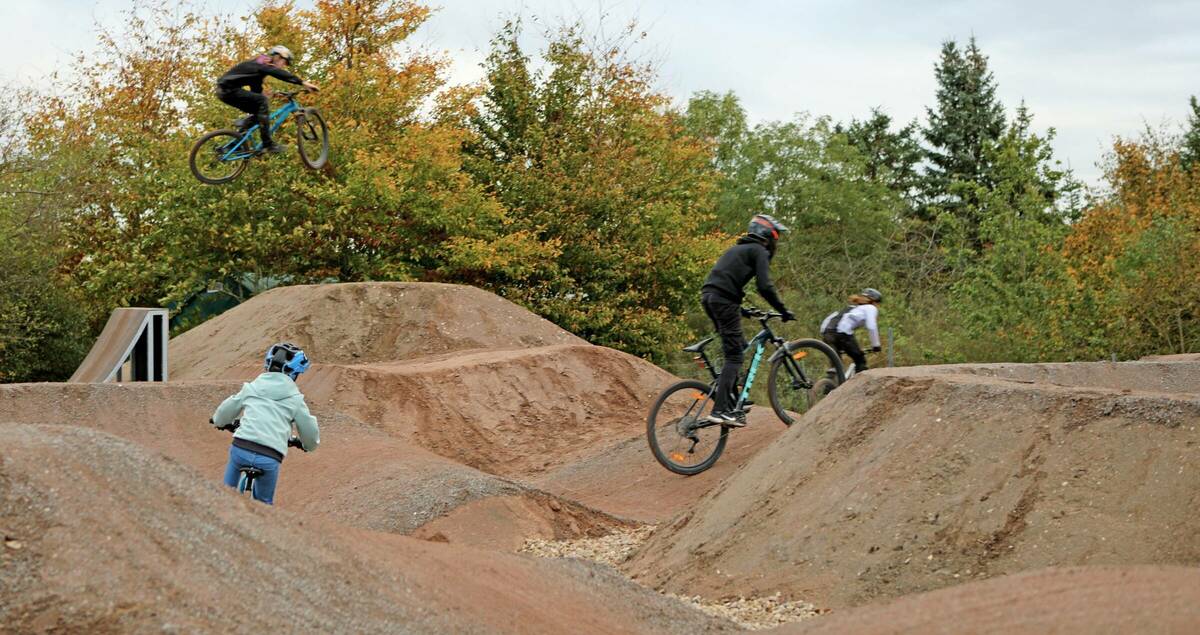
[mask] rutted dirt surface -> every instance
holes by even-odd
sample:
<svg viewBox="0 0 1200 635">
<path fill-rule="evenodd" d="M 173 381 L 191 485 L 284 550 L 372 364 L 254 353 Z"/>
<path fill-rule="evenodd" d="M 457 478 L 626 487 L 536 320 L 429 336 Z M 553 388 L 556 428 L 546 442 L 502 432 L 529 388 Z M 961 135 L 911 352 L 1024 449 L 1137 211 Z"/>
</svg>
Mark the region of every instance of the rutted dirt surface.
<svg viewBox="0 0 1200 635">
<path fill-rule="evenodd" d="M 436 541 L 470 545 L 511 552 L 518 551 L 528 539 L 562 540 L 606 536 L 614 531 L 629 528 L 632 523 L 567 500 L 541 492 L 526 491 L 518 494 L 482 498 L 463 505 L 444 516 L 426 523 L 412 534 L 416 537 Z"/>
<path fill-rule="evenodd" d="M 539 488 L 614 514 L 646 523 L 659 523 L 691 508 L 700 497 L 746 463 L 760 450 L 783 433 L 787 429 L 767 407 L 750 412 L 748 426 L 731 433 L 725 451 L 715 466 L 696 476 L 686 477 L 667 472 L 654 459 L 650 452 L 644 435 L 628 439 L 586 459 L 566 464 L 543 475 L 534 477 L 532 481 Z"/>
<path fill-rule="evenodd" d="M 1141 392 L 1000 379 L 1009 368 L 984 366 L 872 370 L 840 388 L 737 473 L 712 490 L 695 508 L 656 533 L 626 567 L 638 578 L 655 586 L 716 596 L 735 591 L 766 595 L 778 591 L 825 606 L 842 607 L 1050 565 L 1101 564 L 1200 564 L 1200 395 L 1192 393 Z M 1108 382 L 1120 383 L 1120 373 L 1143 374 L 1145 364 L 1133 363 L 1109 371 Z M 1171 369 L 1182 377 L 1177 385 L 1190 390 L 1200 366 Z M 1075 365 L 1063 365 L 1064 381 L 1072 381 Z M 1056 369 L 1030 369 L 1035 374 Z"/>
<path fill-rule="evenodd" d="M 576 562 L 558 563 L 359 530 L 253 503 L 192 471 L 110 435 L 78 427 L 0 424 L 5 444 L 0 452 L 0 523 L 6 542 L 0 550 L 0 627 L 19 632 L 215 632 L 290 631 L 374 633 L 393 632 L 720 632 L 731 626 L 633 584 L 606 570 Z"/>
<path fill-rule="evenodd" d="M 355 364 L 412 359 L 441 353 L 494 348 L 528 348 L 560 344 L 584 344 L 583 340 L 516 305 L 493 294 L 470 286 L 432 283 L 366 282 L 325 285 L 302 285 L 274 288 L 192 329 L 170 342 L 170 377 L 174 380 L 229 378 L 246 379 L 245 369 L 256 372 L 269 345 L 286 340 L 300 345 L 318 363 Z"/>
<path fill-rule="evenodd" d="M 495 476 L 446 459 L 322 405 L 313 404 L 321 425 L 322 445 L 316 454 L 291 451 L 283 465 L 275 503 L 282 508 L 320 514 L 347 524 L 373 530 L 407 534 L 466 505 L 493 497 L 537 500 L 541 504 L 509 507 L 513 515 L 505 518 L 510 529 L 494 535 L 475 532 L 477 518 L 457 514 L 437 525 L 445 537 L 470 544 L 520 544 L 526 535 L 547 538 L 579 537 L 594 534 L 602 527 L 623 526 L 624 521 L 539 490 L 527 484 Z M 0 421 L 57 425 L 76 424 L 120 436 L 219 480 L 228 455 L 229 434 L 211 429 L 205 422 L 217 403 L 240 388 L 239 382 L 187 382 L 164 384 L 28 384 L 0 385 Z M 566 514 L 540 512 L 552 506 L 568 510 Z M 464 524 L 463 532 L 455 528 L 456 523 Z"/>
<path fill-rule="evenodd" d="M 588 345 L 564 345 L 521 350 L 490 350 L 390 364 L 316 366 L 305 379 L 310 402 L 324 404 L 376 424 L 381 429 L 452 460 L 496 475 L 528 476 L 602 452 L 606 446 L 644 433 L 644 417 L 655 394 L 673 379 L 669 374 L 638 358 L 610 349 Z"/>
<path fill-rule="evenodd" d="M 1140 361 L 1171 362 L 1189 361 L 1200 362 L 1200 353 L 1185 353 L 1181 354 L 1154 355 L 1142 357 Z"/>
<path fill-rule="evenodd" d="M 0 631 L 143 631 L 305 630 L 319 632 L 711 632 L 734 628 L 660 593 L 698 596 L 707 610 L 756 612 L 775 620 L 783 605 L 834 610 L 783 632 L 938 632 L 971 623 L 986 631 L 1197 632 L 1195 567 L 1200 561 L 1200 358 L 1173 356 L 1126 363 L 961 365 L 868 371 L 838 390 L 790 429 L 781 425 L 765 405 L 756 410 L 713 469 L 692 478 L 671 474 L 655 463 L 644 440 L 645 416 L 655 395 L 676 378 L 642 360 L 585 342 L 496 296 L 468 287 L 410 282 L 286 287 L 266 293 L 172 341 L 172 383 L 164 385 L 2 385 L 0 398 Z M 279 339 L 301 343 L 317 362 L 298 382 L 321 423 L 322 447 L 314 454 L 288 454 L 274 508 L 259 505 L 220 486 L 230 436 L 205 424 L 215 405 L 261 371 L 261 351 Z M 530 542 L 608 545 L 624 535 L 645 535 L 647 523 L 658 526 L 629 560 L 613 560 L 643 587 L 605 566 L 511 554 Z M 1123 593 L 1141 603 L 1130 611 Z"/>
<path fill-rule="evenodd" d="M 1168 633 L 1181 635 L 1200 631 L 1200 568 L 1132 566 L 1128 567 L 1086 567 L 1041 569 L 909 596 L 790 625 L 771 631 L 780 635 L 830 635 L 848 633 L 863 635 L 914 633 L 936 635 L 968 632 L 983 634 L 1038 633 Z"/>
</svg>

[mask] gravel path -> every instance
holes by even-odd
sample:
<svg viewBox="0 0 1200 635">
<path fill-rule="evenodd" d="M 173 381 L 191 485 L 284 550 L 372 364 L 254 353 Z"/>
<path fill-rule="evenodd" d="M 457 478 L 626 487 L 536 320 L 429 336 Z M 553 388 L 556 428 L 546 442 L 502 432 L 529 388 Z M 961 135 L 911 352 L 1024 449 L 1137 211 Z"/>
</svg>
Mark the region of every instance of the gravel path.
<svg viewBox="0 0 1200 635">
<path fill-rule="evenodd" d="M 674 594 L 664 594 L 691 605 L 712 616 L 727 619 L 749 630 L 765 630 L 818 615 L 816 607 L 804 601 L 784 601 L 778 593 L 772 596 L 762 597 L 737 597 L 718 600 L 710 600 L 697 596 L 686 596 Z M 560 541 L 528 539 L 519 552 L 546 558 L 576 558 L 595 562 L 613 567 L 625 561 L 654 531 L 655 525 L 644 525 L 627 530 L 619 530 L 602 537 Z"/>
</svg>

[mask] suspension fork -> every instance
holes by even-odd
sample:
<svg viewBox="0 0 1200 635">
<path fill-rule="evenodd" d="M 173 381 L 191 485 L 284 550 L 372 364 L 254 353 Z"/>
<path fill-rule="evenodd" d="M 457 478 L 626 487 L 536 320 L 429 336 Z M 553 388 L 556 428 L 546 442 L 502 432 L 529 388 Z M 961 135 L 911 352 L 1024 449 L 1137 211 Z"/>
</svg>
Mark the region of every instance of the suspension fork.
<svg viewBox="0 0 1200 635">
<path fill-rule="evenodd" d="M 786 340 L 780 344 L 782 354 L 781 358 L 788 373 L 791 376 L 794 388 L 812 388 L 813 382 L 804 374 L 803 370 L 792 356 L 792 351 L 788 348 Z"/>
</svg>

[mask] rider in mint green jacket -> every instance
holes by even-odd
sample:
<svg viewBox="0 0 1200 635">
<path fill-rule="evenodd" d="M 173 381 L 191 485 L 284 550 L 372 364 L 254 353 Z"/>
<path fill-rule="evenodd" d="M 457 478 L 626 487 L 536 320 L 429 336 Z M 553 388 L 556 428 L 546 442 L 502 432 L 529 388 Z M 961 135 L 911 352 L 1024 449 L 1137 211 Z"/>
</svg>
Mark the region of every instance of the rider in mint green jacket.
<svg viewBox="0 0 1200 635">
<path fill-rule="evenodd" d="M 224 479 L 226 485 L 237 487 L 241 467 L 255 467 L 264 471 L 255 481 L 253 494 L 256 500 L 272 505 L 280 465 L 286 455 L 294 423 L 300 445 L 304 451 L 314 451 L 319 444 L 319 427 L 294 381 L 310 364 L 303 351 L 291 344 L 283 343 L 272 346 L 267 352 L 264 372 L 251 382 L 245 383 L 239 392 L 223 401 L 210 419 L 215 427 L 235 431 Z M 240 424 L 232 425 L 240 413 Z"/>
</svg>

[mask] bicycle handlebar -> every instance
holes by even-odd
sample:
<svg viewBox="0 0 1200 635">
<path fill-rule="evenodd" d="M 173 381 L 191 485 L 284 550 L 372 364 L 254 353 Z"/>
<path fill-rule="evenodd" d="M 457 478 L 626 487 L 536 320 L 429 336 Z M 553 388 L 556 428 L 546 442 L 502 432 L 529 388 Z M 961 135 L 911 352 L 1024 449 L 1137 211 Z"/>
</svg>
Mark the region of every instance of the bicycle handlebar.
<svg viewBox="0 0 1200 635">
<path fill-rule="evenodd" d="M 775 318 L 783 318 L 783 313 L 763 311 L 754 307 L 741 307 L 741 312 L 744 317 L 752 318 L 756 318 L 764 320 L 769 320 Z"/>
<path fill-rule="evenodd" d="M 240 425 L 240 419 L 235 419 L 228 424 L 224 426 L 217 426 L 217 429 L 229 432 L 231 433 L 236 431 Z M 215 423 L 211 417 L 208 423 L 215 425 Z"/>
<path fill-rule="evenodd" d="M 232 433 L 236 431 L 241 425 L 240 419 L 234 419 L 231 423 L 225 426 L 217 427 L 217 429 L 226 431 Z M 308 451 L 303 445 L 299 437 L 291 436 L 287 442 L 287 446 L 298 448 L 305 452 Z M 214 425 L 214 421 L 210 418 L 209 423 Z"/>
<path fill-rule="evenodd" d="M 314 92 L 310 89 L 303 88 L 293 91 L 274 91 L 273 94 L 275 96 L 281 96 L 286 98 L 290 100 L 295 98 L 297 95 L 308 92 Z"/>
</svg>

